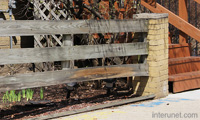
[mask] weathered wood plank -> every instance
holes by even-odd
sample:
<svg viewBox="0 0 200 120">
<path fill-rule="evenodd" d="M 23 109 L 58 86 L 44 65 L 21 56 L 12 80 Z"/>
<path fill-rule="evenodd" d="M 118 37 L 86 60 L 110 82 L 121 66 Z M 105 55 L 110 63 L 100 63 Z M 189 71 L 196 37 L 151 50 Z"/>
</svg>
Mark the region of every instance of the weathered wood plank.
<svg viewBox="0 0 200 120">
<path fill-rule="evenodd" d="M 50 21 L 44 20 L 46 21 L 40 20 L 26 20 L 6 21 L 0 21 L 0 36 L 22 36 L 39 35 L 60 34 L 80 34 L 101 33 L 106 33 L 127 32 L 147 32 L 148 28 L 148 24 L 147 20 L 142 19 L 144 20 L 69 20 L 63 21 L 65 20 L 54 21 Z"/>
<path fill-rule="evenodd" d="M 148 54 L 148 43 L 146 42 L 139 42 L 135 43 L 131 43 L 113 44 L 90 45 L 76 46 L 55 47 L 53 48 L 34 48 L 14 49 L 1 49 L 0 52 L 1 57 L 0 58 L 0 65 L 7 64 L 11 64 L 32 63 L 45 62 L 60 61 L 71 60 L 86 59 L 99 58 L 110 57 L 123 56 L 144 55 Z"/>
<path fill-rule="evenodd" d="M 74 82 L 78 82 L 96 80 L 102 79 L 117 78 L 123 77 L 138 76 L 148 76 L 148 68 L 147 64 L 128 64 L 124 65 L 120 65 L 99 67 L 85 68 L 66 70 L 59 71 L 41 72 L 37 73 L 16 75 L 12 76 L 0 77 L 0 93 L 1 91 L 14 90 L 23 89 L 37 87 L 54 85 L 59 84 Z"/>
</svg>

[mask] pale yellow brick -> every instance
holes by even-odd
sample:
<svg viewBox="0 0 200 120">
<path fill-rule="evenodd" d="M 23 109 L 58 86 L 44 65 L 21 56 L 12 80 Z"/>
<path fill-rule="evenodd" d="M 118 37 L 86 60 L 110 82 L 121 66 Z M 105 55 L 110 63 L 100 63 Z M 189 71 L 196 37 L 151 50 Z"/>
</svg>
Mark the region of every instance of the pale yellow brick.
<svg viewBox="0 0 200 120">
<path fill-rule="evenodd" d="M 158 71 L 168 70 L 168 65 L 160 65 L 162 66 L 154 67 L 149 66 L 149 71 L 153 71 L 160 70 Z"/>
<path fill-rule="evenodd" d="M 169 35 L 167 34 L 169 33 L 165 33 L 165 37 L 163 38 L 167 39 Z"/>
<path fill-rule="evenodd" d="M 168 59 L 169 57 L 169 55 L 168 54 L 164 54 L 164 59 Z"/>
<path fill-rule="evenodd" d="M 8 8 L 8 0 L 0 0 L 0 9 L 3 10 L 7 10 Z"/>
<path fill-rule="evenodd" d="M 159 69 L 162 70 L 168 70 L 168 64 L 164 64 L 160 66 Z"/>
<path fill-rule="evenodd" d="M 148 61 L 148 65 L 153 67 L 157 67 L 160 66 L 157 62 L 153 61 Z"/>
<path fill-rule="evenodd" d="M 167 74 L 165 75 L 156 77 L 152 77 L 150 80 L 150 82 L 154 82 L 159 83 L 163 85 L 164 82 L 167 82 L 168 85 L 168 75 Z"/>
<path fill-rule="evenodd" d="M 149 22 L 150 26 L 152 24 L 159 24 L 159 21 L 155 19 L 150 19 Z"/>
<path fill-rule="evenodd" d="M 168 28 L 164 28 L 164 33 L 167 34 L 169 33 L 169 29 Z"/>
<path fill-rule="evenodd" d="M 169 94 L 168 91 L 169 90 L 166 91 L 162 92 L 164 91 L 156 93 L 155 96 L 156 94 L 156 99 L 165 97 Z"/>
<path fill-rule="evenodd" d="M 147 55 L 152 56 L 160 56 L 158 55 L 166 54 L 164 50 L 159 50 L 157 51 L 149 51 L 149 54 Z"/>
<path fill-rule="evenodd" d="M 153 34 L 154 35 L 155 34 L 159 34 L 159 30 L 150 30 L 149 29 L 148 34 Z"/>
<path fill-rule="evenodd" d="M 167 86 L 168 85 L 168 75 L 166 75 L 166 78 L 167 80 L 162 82 L 162 86 Z"/>
<path fill-rule="evenodd" d="M 159 91 L 159 89 L 157 87 L 151 88 L 147 86 L 148 87 L 145 87 L 144 91 L 147 91 L 149 93 L 158 93 Z"/>
<path fill-rule="evenodd" d="M 157 46 L 149 46 L 149 50 L 154 50 L 152 51 L 157 50 L 164 50 L 165 49 L 164 45 L 159 45 Z"/>
<path fill-rule="evenodd" d="M 153 71 L 154 73 L 154 71 L 158 72 L 159 70 L 159 68 L 157 67 L 149 67 L 149 71 Z"/>
<path fill-rule="evenodd" d="M 169 69 L 160 71 L 160 76 L 167 75 L 168 75 L 168 70 Z"/>
<path fill-rule="evenodd" d="M 164 40 L 167 39 L 168 39 L 168 31 L 167 34 L 163 33 L 160 35 L 160 38 Z"/>
<path fill-rule="evenodd" d="M 165 28 L 165 24 L 160 24 L 160 28 L 162 29 Z"/>
<path fill-rule="evenodd" d="M 158 61 L 158 62 L 167 58 L 166 57 L 163 53 L 162 55 L 156 56 L 158 55 L 152 56 L 148 56 L 147 59 L 148 61 L 152 60 L 150 61 L 156 61 L 154 62 Z"/>
<path fill-rule="evenodd" d="M 161 86 L 157 83 L 155 83 L 153 84 L 149 83 L 147 86 L 150 88 L 155 88 Z"/>
<path fill-rule="evenodd" d="M 161 45 L 165 43 L 164 39 L 159 39 L 161 40 L 151 40 L 149 41 L 149 45 L 154 45 L 152 46 L 157 45 Z"/>
<path fill-rule="evenodd" d="M 159 32 L 159 34 L 164 34 L 165 33 L 165 29 L 160 29 Z M 168 34 L 168 31 L 167 32 Z"/>
<path fill-rule="evenodd" d="M 160 74 L 158 70 L 155 71 L 149 70 L 149 76 L 154 77 L 158 77 Z"/>
<path fill-rule="evenodd" d="M 168 56 L 169 50 L 168 49 L 164 51 L 166 55 L 167 54 Z M 168 46 L 168 45 L 167 44 L 167 46 Z"/>
<path fill-rule="evenodd" d="M 166 35 L 164 39 L 166 45 L 167 44 L 168 44 L 169 39 L 168 36 L 168 34 L 166 38 Z"/>
<path fill-rule="evenodd" d="M 148 26 L 149 31 L 150 30 L 156 30 L 161 29 L 161 25 L 151 24 Z M 163 25 L 164 25 L 164 24 L 163 23 Z"/>
<path fill-rule="evenodd" d="M 165 17 L 164 22 L 168 24 L 169 22 L 168 18 L 166 18 Z"/>
<path fill-rule="evenodd" d="M 162 24 L 166 23 L 165 22 L 165 18 L 161 18 L 163 19 L 159 19 L 159 22 Z"/>
<path fill-rule="evenodd" d="M 158 66 L 165 65 L 163 64 L 168 64 L 168 59 L 165 59 L 158 62 L 154 61 L 149 61 L 147 60 L 148 63 L 150 67 L 151 65 L 152 67 L 155 66 L 157 67 Z"/>
<path fill-rule="evenodd" d="M 149 35 L 157 35 L 164 34 L 165 33 L 165 29 L 161 29 L 155 30 L 150 29 L 148 32 Z"/>
<path fill-rule="evenodd" d="M 149 40 L 157 40 L 161 39 L 161 36 L 159 34 L 155 35 L 151 34 L 148 34 L 147 39 L 147 40 L 151 41 Z"/>
</svg>

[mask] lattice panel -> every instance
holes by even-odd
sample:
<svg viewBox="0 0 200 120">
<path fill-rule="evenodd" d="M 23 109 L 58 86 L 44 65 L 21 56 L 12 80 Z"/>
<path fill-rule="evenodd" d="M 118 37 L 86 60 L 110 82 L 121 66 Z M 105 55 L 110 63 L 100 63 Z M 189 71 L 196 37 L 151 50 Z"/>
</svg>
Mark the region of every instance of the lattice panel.
<svg viewBox="0 0 200 120">
<path fill-rule="evenodd" d="M 34 16 L 35 20 L 59 20 L 68 19 L 69 16 L 67 11 L 63 9 L 64 10 L 59 10 L 58 7 L 60 3 L 58 0 L 34 0 L 33 5 L 34 3 Z M 44 35 L 34 36 L 35 42 L 35 47 L 47 47 L 62 46 L 62 39 L 63 35 L 59 34 L 61 35 Z"/>
</svg>

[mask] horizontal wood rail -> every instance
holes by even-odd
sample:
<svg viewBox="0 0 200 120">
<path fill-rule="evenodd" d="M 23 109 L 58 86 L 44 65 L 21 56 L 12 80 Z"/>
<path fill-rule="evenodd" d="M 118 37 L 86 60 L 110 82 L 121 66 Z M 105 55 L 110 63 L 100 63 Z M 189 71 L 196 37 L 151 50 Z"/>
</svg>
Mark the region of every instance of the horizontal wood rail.
<svg viewBox="0 0 200 120">
<path fill-rule="evenodd" d="M 54 85 L 59 84 L 74 82 L 79 82 L 86 81 L 103 79 L 116 78 L 124 77 L 137 76 L 148 76 L 148 68 L 147 64 L 134 64 L 136 65 L 130 64 L 126 64 L 128 65 L 105 66 L 103 67 L 83 68 L 66 70 L 58 71 L 46 72 L 42 72 L 29 74 L 13 75 L 15 76 L 0 77 L 0 91 L 15 90 L 30 88 L 37 87 Z"/>
<path fill-rule="evenodd" d="M 161 5 L 157 3 L 156 4 L 156 8 L 150 5 L 143 0 L 141 2 L 141 3 L 143 6 L 147 8 L 151 11 L 155 13 L 168 13 L 169 15 L 169 23 L 171 24 L 186 34 L 195 39 L 199 42 L 200 42 L 200 30 L 189 23 L 180 17 L 170 11 Z"/>
<path fill-rule="evenodd" d="M 138 42 L 134 43 L 130 43 L 112 44 L 90 45 L 72 46 L 61 47 L 47 48 L 34 48 L 14 49 L 4 49 L 0 50 L 0 56 L 1 54 L 0 61 L 0 65 L 9 64 L 31 63 L 45 62 L 60 61 L 71 60 L 86 59 L 110 57 L 123 56 L 143 55 L 147 55 L 148 53 L 148 43 L 146 42 Z"/>
<path fill-rule="evenodd" d="M 140 55 L 145 55 L 140 59 L 145 58 L 141 61 L 145 61 L 145 59 L 148 54 L 149 43 L 146 40 L 146 32 L 148 32 L 148 19 L 138 19 L 136 18 L 131 20 L 86 20 L 64 21 L 50 21 L 34 20 L 26 21 L 28 20 L 20 21 L 0 21 L 0 36 L 17 36 L 15 35 L 23 36 L 34 35 L 71 34 L 79 34 L 102 33 L 129 32 L 143 32 L 144 35 L 140 38 L 142 42 L 112 44 L 87 45 L 68 46 L 45 48 L 34 48 L 12 49 L 0 49 L 0 65 L 11 64 L 36 63 L 46 62 L 63 61 L 86 59 L 103 58 L 116 57 Z M 73 82 L 78 82 L 94 80 L 115 78 L 135 76 L 148 76 L 148 66 L 145 62 L 142 64 L 135 64 L 115 65 L 96 67 L 87 68 L 69 69 L 65 69 L 57 71 L 45 72 L 34 73 L 26 74 L 20 74 L 9 76 L 0 76 L 0 92 L 10 90 L 15 90 L 38 87 L 54 85 Z"/>
<path fill-rule="evenodd" d="M 67 20 L 59 21 L 29 20 L 17 20 L 15 21 L 0 21 L 0 36 L 21 36 L 40 35 L 61 34 L 80 34 L 101 33 L 108 33 L 127 32 L 147 32 L 148 30 L 148 24 L 147 20 Z"/>
</svg>

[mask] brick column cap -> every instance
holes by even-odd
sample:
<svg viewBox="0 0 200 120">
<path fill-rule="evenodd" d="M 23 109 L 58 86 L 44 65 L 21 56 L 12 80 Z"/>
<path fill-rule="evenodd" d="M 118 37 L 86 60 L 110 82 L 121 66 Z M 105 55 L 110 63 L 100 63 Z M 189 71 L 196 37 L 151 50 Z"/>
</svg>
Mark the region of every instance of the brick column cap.
<svg viewBox="0 0 200 120">
<path fill-rule="evenodd" d="M 155 19 L 168 18 L 168 13 L 142 13 L 140 14 L 135 14 L 133 15 L 133 19 Z"/>
</svg>

